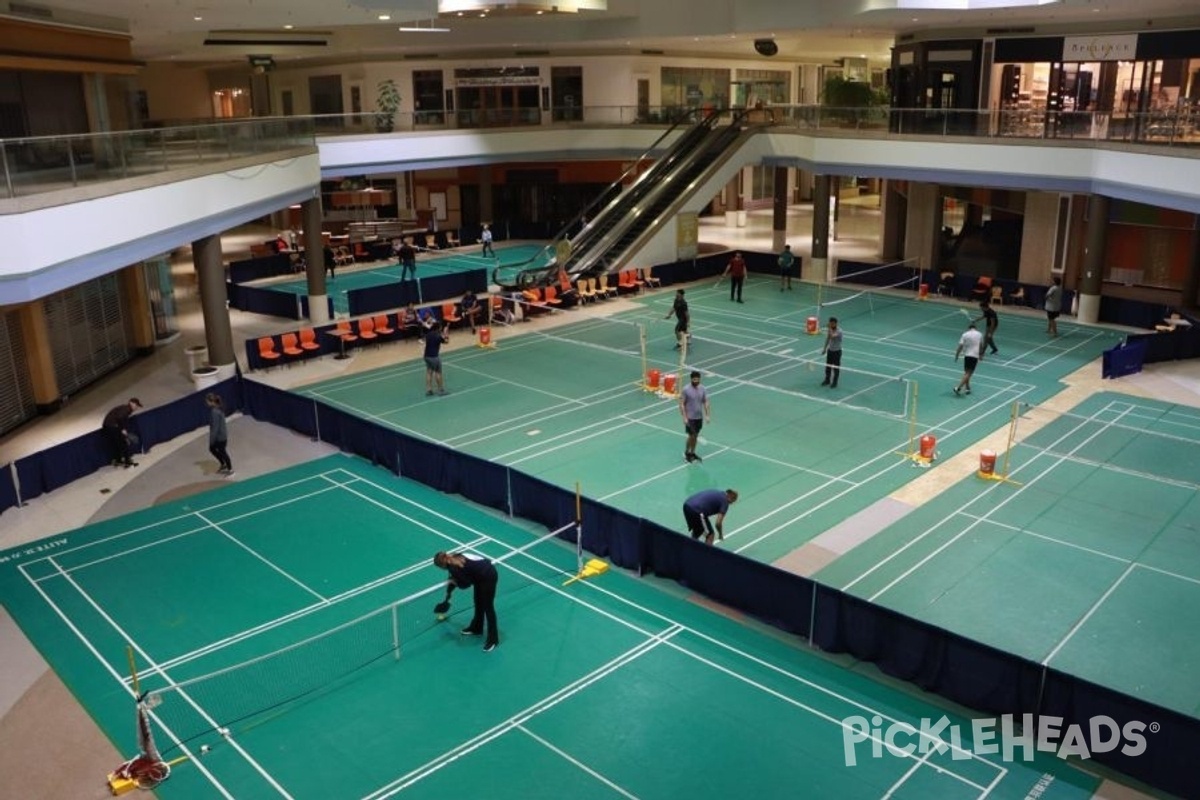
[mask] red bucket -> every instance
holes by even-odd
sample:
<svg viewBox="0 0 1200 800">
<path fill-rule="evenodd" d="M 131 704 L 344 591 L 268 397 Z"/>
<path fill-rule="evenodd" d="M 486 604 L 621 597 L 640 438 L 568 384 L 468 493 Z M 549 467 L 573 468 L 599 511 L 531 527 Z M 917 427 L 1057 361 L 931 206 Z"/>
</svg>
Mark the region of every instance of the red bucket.
<svg viewBox="0 0 1200 800">
<path fill-rule="evenodd" d="M 484 346 L 491 344 L 490 327 L 479 327 L 479 344 Z"/>
<path fill-rule="evenodd" d="M 996 452 L 989 450 L 983 450 L 980 454 L 980 463 L 979 472 L 983 475 L 990 475 L 994 474 L 996 461 Z"/>
<path fill-rule="evenodd" d="M 664 387 L 664 391 L 669 394 L 673 394 L 675 391 L 677 380 L 676 375 L 670 374 L 663 379 Z"/>
<path fill-rule="evenodd" d="M 921 457 L 927 459 L 933 459 L 935 454 L 936 438 L 932 435 L 923 435 L 919 441 L 919 452 Z"/>
<path fill-rule="evenodd" d="M 658 388 L 661 375 L 660 370 L 656 369 L 647 370 L 646 379 L 647 386 L 652 389 Z"/>
<path fill-rule="evenodd" d="M 806 332 L 811 335 L 819 333 L 819 322 L 818 318 L 814 316 L 807 317 Z"/>
</svg>

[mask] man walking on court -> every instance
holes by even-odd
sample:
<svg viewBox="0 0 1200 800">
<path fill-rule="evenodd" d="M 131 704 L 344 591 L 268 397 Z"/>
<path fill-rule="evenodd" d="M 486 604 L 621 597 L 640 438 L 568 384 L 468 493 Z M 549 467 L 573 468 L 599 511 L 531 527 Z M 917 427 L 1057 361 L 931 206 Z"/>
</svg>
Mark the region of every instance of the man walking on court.
<svg viewBox="0 0 1200 800">
<path fill-rule="evenodd" d="M 713 545 L 714 529 L 713 519 L 715 516 L 715 534 L 719 540 L 723 540 L 723 521 L 730 505 L 737 501 L 738 493 L 732 489 L 720 490 L 716 488 L 699 492 L 688 498 L 682 506 L 685 520 L 692 538 L 697 539 L 704 535 L 706 544 Z"/>
<path fill-rule="evenodd" d="M 745 261 L 740 252 L 735 252 L 722 276 L 723 277 L 727 275 L 730 277 L 730 300 L 738 303 L 742 303 L 742 291 L 747 269 Z"/>
<path fill-rule="evenodd" d="M 425 348 L 424 353 L 424 360 L 426 367 L 426 395 L 431 397 L 434 393 L 434 385 L 436 384 L 438 394 L 443 396 L 446 392 L 444 386 L 440 348 L 444 343 L 448 343 L 449 337 L 447 331 L 449 323 L 442 323 L 441 325 L 433 324 L 424 331 Z"/>
<path fill-rule="evenodd" d="M 460 631 L 464 635 L 477 636 L 486 633 L 484 652 L 495 650 L 499 643 L 497 620 L 494 604 L 498 581 L 498 573 L 493 563 L 484 557 L 472 554 L 437 552 L 434 558 L 434 565 L 449 572 L 444 603 L 447 609 L 454 589 L 473 588 L 474 614 L 471 623 Z"/>
<path fill-rule="evenodd" d="M 1044 309 L 1046 313 L 1048 322 L 1047 333 L 1051 336 L 1058 336 L 1057 320 L 1061 312 L 1062 298 L 1061 279 L 1055 275 L 1051 286 L 1047 290 L 1044 301 Z"/>
<path fill-rule="evenodd" d="M 679 349 L 684 345 L 685 336 L 690 343 L 690 336 L 689 332 L 690 318 L 688 306 L 683 289 L 678 289 L 671 309 L 664 318 L 668 319 L 672 316 L 676 317 L 675 335 L 677 341 L 674 349 Z"/>
<path fill-rule="evenodd" d="M 989 300 L 986 298 L 980 302 L 981 316 L 974 320 L 977 322 L 981 320 L 985 322 L 984 341 L 984 347 L 990 347 L 991 354 L 997 354 L 998 350 L 994 342 L 994 334 L 998 326 L 998 315 L 991 306 Z M 982 348 L 979 356 L 982 360 L 983 354 Z"/>
<path fill-rule="evenodd" d="M 690 375 L 690 383 L 682 389 L 679 400 L 681 413 L 685 423 L 685 432 L 687 436 L 684 457 L 687 462 L 699 462 L 703 459 L 696 454 L 695 450 L 699 434 L 704 423 L 711 420 L 711 409 L 706 389 L 701 385 L 701 373 L 693 370 Z"/>
<path fill-rule="evenodd" d="M 967 395 L 971 394 L 970 380 L 982 354 L 983 342 L 983 336 L 976 328 L 975 323 L 971 322 L 960 338 L 955 356 L 956 363 L 961 354 L 964 359 L 964 373 L 958 384 L 953 391 L 957 395 L 964 391 Z"/>
<path fill-rule="evenodd" d="M 482 245 L 482 256 L 487 257 L 495 257 L 493 246 L 493 235 L 488 224 L 484 223 L 482 228 L 480 241 Z"/>
<path fill-rule="evenodd" d="M 795 262 L 795 258 L 791 250 L 790 244 L 785 244 L 783 251 L 780 254 L 777 261 L 780 271 L 781 282 L 779 291 L 792 290 L 792 279 Z"/>
<path fill-rule="evenodd" d="M 842 343 L 843 335 L 836 317 L 831 317 L 828 323 L 826 340 L 822 351 L 826 358 L 826 362 L 824 379 L 821 385 L 837 388 L 842 352 Z"/>
<path fill-rule="evenodd" d="M 416 281 L 416 252 L 409 239 L 405 238 L 399 248 L 398 253 L 401 270 L 401 282 L 407 279 Z"/>
</svg>

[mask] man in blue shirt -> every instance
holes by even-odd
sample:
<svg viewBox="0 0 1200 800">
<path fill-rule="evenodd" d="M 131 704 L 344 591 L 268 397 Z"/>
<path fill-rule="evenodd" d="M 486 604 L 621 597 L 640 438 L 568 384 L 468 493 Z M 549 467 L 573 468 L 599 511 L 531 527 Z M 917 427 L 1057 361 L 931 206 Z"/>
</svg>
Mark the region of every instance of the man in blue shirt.
<svg viewBox="0 0 1200 800">
<path fill-rule="evenodd" d="M 447 608 L 454 589 L 473 588 L 474 600 L 474 615 L 470 624 L 462 629 L 461 634 L 477 636 L 486 632 L 484 651 L 489 652 L 496 648 L 499 642 L 496 613 L 494 603 L 498 580 L 498 573 L 492 562 L 484 557 L 472 554 L 437 552 L 434 558 L 434 565 L 449 572 L 445 598 Z"/>
<path fill-rule="evenodd" d="M 686 439 L 684 458 L 689 463 L 702 461 L 695 451 L 699 434 L 704 423 L 711 420 L 711 409 L 706 389 L 701 385 L 701 373 L 693 370 L 690 375 L 690 383 L 682 389 L 679 400 L 680 408 L 685 424 Z"/>
<path fill-rule="evenodd" d="M 447 331 L 448 325 L 444 323 L 440 326 L 435 324 L 425 330 L 424 335 L 425 346 L 424 355 L 424 360 L 426 367 L 426 395 L 431 397 L 436 382 L 438 394 L 443 396 L 445 392 L 440 354 L 441 345 L 448 342 L 449 338 Z"/>
<path fill-rule="evenodd" d="M 690 533 L 693 539 L 698 539 L 703 535 L 707 544 L 713 544 L 714 530 L 713 517 L 715 517 L 715 533 L 718 539 L 723 540 L 723 521 L 730 505 L 738 500 L 738 493 L 732 489 L 721 490 L 711 489 L 694 494 L 686 500 L 683 506 L 683 513 Z"/>
</svg>

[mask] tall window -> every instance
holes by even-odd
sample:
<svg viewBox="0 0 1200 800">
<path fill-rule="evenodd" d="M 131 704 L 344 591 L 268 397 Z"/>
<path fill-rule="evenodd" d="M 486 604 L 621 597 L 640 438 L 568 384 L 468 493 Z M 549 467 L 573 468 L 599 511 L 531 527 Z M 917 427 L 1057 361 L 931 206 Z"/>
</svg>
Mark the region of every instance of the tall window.
<svg viewBox="0 0 1200 800">
<path fill-rule="evenodd" d="M 415 124 L 440 125 L 444 123 L 445 104 L 443 86 L 443 71 L 439 70 L 414 70 L 412 78 L 415 120 Z"/>
</svg>

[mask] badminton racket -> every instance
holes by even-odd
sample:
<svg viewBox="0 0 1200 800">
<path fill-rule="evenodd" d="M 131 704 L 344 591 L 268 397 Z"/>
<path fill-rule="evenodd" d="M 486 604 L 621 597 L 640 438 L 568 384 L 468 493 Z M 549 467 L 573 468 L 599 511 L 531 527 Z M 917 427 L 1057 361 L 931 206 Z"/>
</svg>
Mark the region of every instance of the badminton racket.
<svg viewBox="0 0 1200 800">
<path fill-rule="evenodd" d="M 960 308 L 959 311 L 961 314 L 969 320 L 973 320 L 970 313 L 964 308 Z"/>
</svg>

